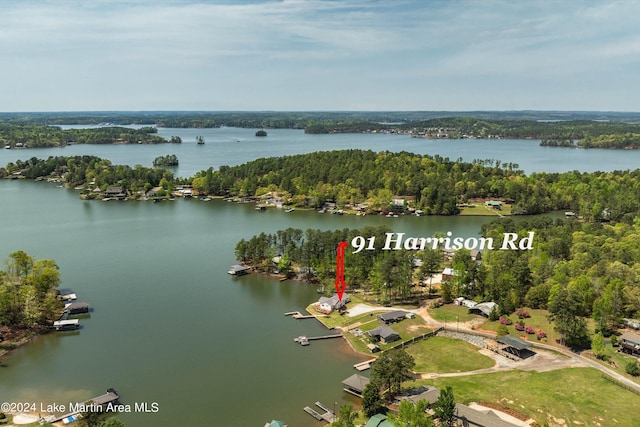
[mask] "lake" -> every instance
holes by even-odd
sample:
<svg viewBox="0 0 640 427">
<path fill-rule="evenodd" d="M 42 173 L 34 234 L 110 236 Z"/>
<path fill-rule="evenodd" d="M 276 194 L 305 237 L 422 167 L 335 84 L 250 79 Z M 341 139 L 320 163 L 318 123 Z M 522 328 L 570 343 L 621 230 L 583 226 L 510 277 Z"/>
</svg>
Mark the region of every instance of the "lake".
<svg viewBox="0 0 640 427">
<path fill-rule="evenodd" d="M 44 335 L 3 360 L 0 372 L 0 400 L 66 404 L 100 395 L 110 386 L 120 391 L 122 403 L 158 403 L 158 414 L 126 413 L 119 417 L 129 426 L 185 425 L 192 426 L 262 426 L 273 418 L 285 420 L 292 426 L 315 426 L 313 419 L 301 410 L 317 400 L 330 406 L 350 401 L 341 388 L 341 381 L 355 372 L 351 365 L 361 360 L 340 340 L 315 341 L 307 348 L 293 343 L 293 337 L 327 333 L 315 320 L 292 320 L 283 313 L 302 309 L 318 298 L 314 287 L 296 282 L 282 282 L 256 275 L 234 278 L 225 273 L 234 261 L 234 246 L 239 239 L 288 227 L 331 229 L 383 224 L 408 235 L 431 236 L 434 232 L 451 230 L 458 236 L 477 236 L 480 227 L 489 217 L 405 217 L 395 218 L 322 215 L 315 212 L 296 211 L 289 214 L 276 210 L 257 212 L 251 204 L 242 205 L 220 201 L 179 200 L 161 203 L 80 201 L 76 192 L 43 182 L 1 180 L 0 185 L 0 257 L 20 249 L 40 259 L 55 259 L 60 267 L 63 288 L 71 288 L 94 308 L 79 332 Z M 254 138 L 255 129 L 217 129 L 160 129 L 162 136 L 180 135 L 184 141 L 182 145 L 124 146 L 72 146 L 62 149 L 0 150 L 0 163 L 35 156 L 91 154 L 111 159 L 114 163 L 149 164 L 157 156 L 176 152 L 181 162 L 177 174 L 187 176 L 206 167 L 240 163 L 259 157 L 344 148 L 405 150 L 459 158 L 497 158 L 518 163 L 529 170 L 584 170 L 626 168 L 637 161 L 638 152 L 540 148 L 535 141 L 433 141 L 386 135 L 305 135 L 300 131 L 270 129 L 268 138 Z M 206 140 L 205 146 L 195 146 L 195 136 L 202 134 Z"/>
</svg>

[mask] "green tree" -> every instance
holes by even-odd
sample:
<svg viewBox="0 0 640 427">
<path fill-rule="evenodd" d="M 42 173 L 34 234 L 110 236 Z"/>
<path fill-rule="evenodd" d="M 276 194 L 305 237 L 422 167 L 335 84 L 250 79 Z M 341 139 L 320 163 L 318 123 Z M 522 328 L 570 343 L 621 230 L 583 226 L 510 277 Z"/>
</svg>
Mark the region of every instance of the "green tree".
<svg viewBox="0 0 640 427">
<path fill-rule="evenodd" d="M 597 332 L 592 340 L 591 347 L 594 354 L 598 359 L 604 359 L 605 357 L 605 350 L 604 339 L 602 333 L 603 332 Z"/>
<path fill-rule="evenodd" d="M 394 425 L 398 427 L 433 427 L 434 423 L 433 422 L 426 412 L 428 408 L 428 402 L 425 400 L 420 400 L 415 404 L 408 400 L 402 400 L 398 406 L 398 413 L 389 415 L 388 420 Z"/>
<path fill-rule="evenodd" d="M 357 417 L 357 412 L 354 411 L 352 404 L 349 404 L 340 406 L 338 421 L 334 421 L 331 425 L 335 427 L 355 427 L 355 421 Z"/>
<path fill-rule="evenodd" d="M 381 386 L 384 392 L 391 396 L 401 391 L 401 386 L 403 382 L 411 378 L 410 371 L 415 366 L 415 362 L 412 356 L 403 349 L 392 349 L 384 352 L 376 361 L 372 366 L 371 371 L 371 381 Z"/>
<path fill-rule="evenodd" d="M 455 421 L 455 402 L 453 390 L 450 386 L 446 386 L 440 393 L 439 397 L 433 407 L 435 417 L 439 420 L 441 425 L 449 427 L 453 426 Z"/>
<path fill-rule="evenodd" d="M 365 416 L 371 417 L 379 413 L 387 412 L 386 411 L 383 400 L 380 394 L 380 390 L 378 384 L 374 382 L 371 382 L 364 388 L 363 392 L 362 403 Z"/>
<path fill-rule="evenodd" d="M 570 347 L 584 348 L 588 346 L 589 341 L 586 320 L 578 314 L 581 310 L 582 304 L 581 294 L 574 288 L 568 288 L 561 285 L 555 285 L 551 288 L 549 303 L 550 318 L 555 324 L 554 328 L 561 336 L 561 342 Z"/>
</svg>

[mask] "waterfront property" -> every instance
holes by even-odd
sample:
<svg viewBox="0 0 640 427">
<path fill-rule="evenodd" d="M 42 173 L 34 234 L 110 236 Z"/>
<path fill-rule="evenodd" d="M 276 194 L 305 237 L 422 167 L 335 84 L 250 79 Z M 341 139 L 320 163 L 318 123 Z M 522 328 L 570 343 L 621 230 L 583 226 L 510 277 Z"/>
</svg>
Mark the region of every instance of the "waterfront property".
<svg viewBox="0 0 640 427">
<path fill-rule="evenodd" d="M 383 325 L 368 331 L 368 335 L 384 344 L 400 340 L 401 338 L 399 334 L 394 330 L 390 327 L 386 325 Z"/>
<path fill-rule="evenodd" d="M 466 427 L 517 427 L 521 425 L 512 423 L 500 417 L 493 411 L 489 409 L 485 410 L 475 409 L 459 403 L 456 403 L 455 408 L 455 415 L 458 422 L 458 425 Z"/>
<path fill-rule="evenodd" d="M 320 297 L 316 304 L 314 304 L 314 309 L 319 312 L 325 314 L 330 314 L 334 311 L 343 309 L 350 300 L 349 294 L 344 293 L 341 300 L 337 294 L 335 294 L 331 297 Z"/>
<path fill-rule="evenodd" d="M 354 374 L 342 381 L 344 391 L 345 391 L 358 397 L 361 397 L 365 387 L 369 384 L 370 380 L 366 377 L 358 374 Z"/>
<path fill-rule="evenodd" d="M 399 322 L 408 317 L 411 313 L 401 310 L 392 311 L 380 314 L 377 316 L 379 320 L 385 324 L 389 324 Z"/>
<path fill-rule="evenodd" d="M 640 356 L 640 335 L 630 332 L 625 332 L 620 338 L 620 346 L 623 351 L 631 354 L 636 356 Z"/>
</svg>

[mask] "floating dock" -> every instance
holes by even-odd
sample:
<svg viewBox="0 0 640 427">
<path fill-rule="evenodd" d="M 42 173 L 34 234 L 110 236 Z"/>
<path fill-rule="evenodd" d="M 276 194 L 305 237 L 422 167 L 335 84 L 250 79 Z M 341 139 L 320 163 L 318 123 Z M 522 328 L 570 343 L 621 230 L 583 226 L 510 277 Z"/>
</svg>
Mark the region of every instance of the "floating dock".
<svg viewBox="0 0 640 427">
<path fill-rule="evenodd" d="M 356 370 L 361 371 L 367 370 L 370 369 L 371 365 L 376 359 L 375 358 L 367 361 L 357 363 L 353 365 Z"/>
<path fill-rule="evenodd" d="M 320 402 L 315 402 L 315 405 L 320 408 L 323 412 L 322 414 L 318 412 L 314 409 L 308 406 L 304 407 L 303 410 L 316 419 L 320 421 L 325 421 L 331 423 L 336 419 L 334 412 L 327 408 Z"/>
</svg>

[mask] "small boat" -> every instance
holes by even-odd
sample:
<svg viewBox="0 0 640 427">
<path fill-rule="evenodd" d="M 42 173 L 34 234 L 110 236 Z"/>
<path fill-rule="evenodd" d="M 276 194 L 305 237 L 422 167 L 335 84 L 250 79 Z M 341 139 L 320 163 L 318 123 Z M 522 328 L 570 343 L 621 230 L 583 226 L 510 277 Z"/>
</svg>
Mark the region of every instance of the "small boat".
<svg viewBox="0 0 640 427">
<path fill-rule="evenodd" d="M 295 209 L 293 208 L 289 208 L 284 211 L 287 213 L 289 213 L 295 211 Z"/>
<path fill-rule="evenodd" d="M 266 209 L 267 208 L 263 205 L 260 205 L 256 206 L 255 210 L 260 211 L 265 211 Z"/>
</svg>

